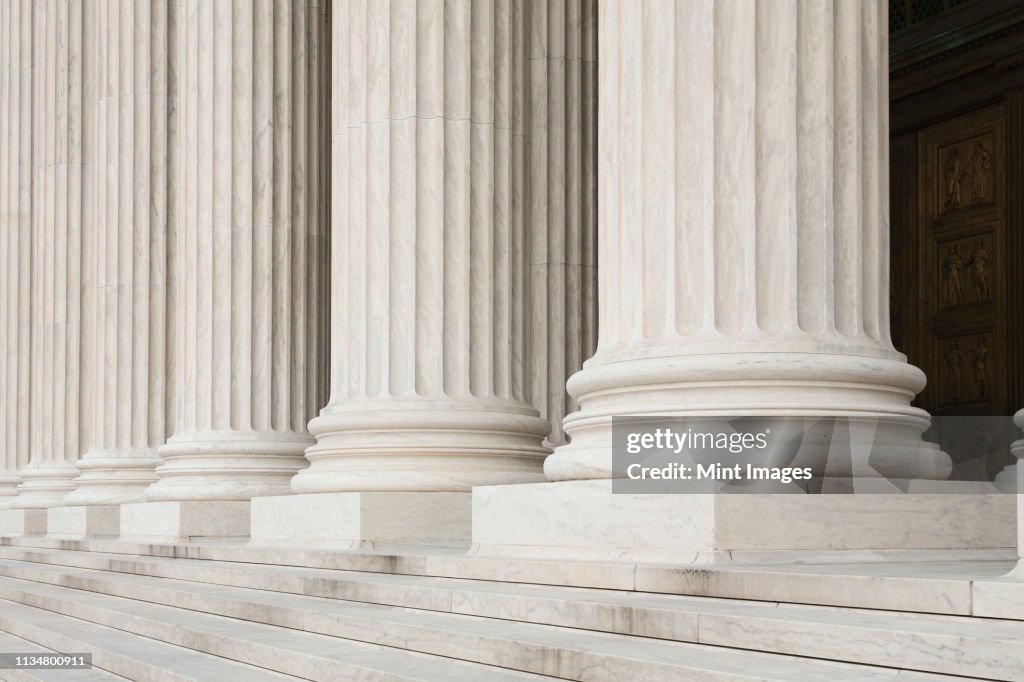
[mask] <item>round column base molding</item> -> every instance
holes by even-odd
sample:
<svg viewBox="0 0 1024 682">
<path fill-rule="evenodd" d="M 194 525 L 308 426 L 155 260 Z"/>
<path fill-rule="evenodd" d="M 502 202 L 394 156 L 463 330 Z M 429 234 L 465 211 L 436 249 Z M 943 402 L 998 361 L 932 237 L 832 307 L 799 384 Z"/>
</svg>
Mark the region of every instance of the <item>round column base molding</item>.
<svg viewBox="0 0 1024 682">
<path fill-rule="evenodd" d="M 81 474 L 74 481 L 76 488 L 65 500 L 66 505 L 108 505 L 144 501 L 145 490 L 157 480 L 154 470 L 161 462 L 154 450 L 131 450 L 97 449 L 87 452 L 77 464 Z"/>
<path fill-rule="evenodd" d="M 920 439 L 930 422 L 928 413 L 909 404 L 926 383 L 922 371 L 898 359 L 814 353 L 763 352 L 673 356 L 602 363 L 598 357 L 568 381 L 569 393 L 580 403 L 580 410 L 566 418 L 564 424 L 571 443 L 557 449 L 545 463 L 545 475 L 552 481 L 612 478 L 612 417 L 655 416 L 718 419 L 734 417 L 803 418 L 809 428 L 825 428 L 815 423 L 816 418 L 847 418 L 851 446 L 869 446 L 870 456 L 839 463 L 827 462 L 828 476 L 945 479 L 951 471 L 951 459 L 936 446 Z M 825 470 L 826 460 L 806 463 Z"/>
<path fill-rule="evenodd" d="M 58 461 L 31 464 L 18 471 L 21 481 L 18 487 L 18 496 L 11 502 L 11 507 L 24 509 L 47 508 L 64 505 L 66 496 L 74 490 L 74 480 L 79 474 L 77 467 L 67 462 Z"/>
<path fill-rule="evenodd" d="M 16 473 L 6 472 L 0 474 L 0 509 L 9 508 L 17 495 L 17 489 L 21 481 L 20 477 Z"/>
<path fill-rule="evenodd" d="M 549 430 L 549 424 L 528 407 L 496 403 L 493 410 L 481 409 L 481 403 L 464 404 L 439 401 L 390 401 L 378 403 L 354 403 L 326 408 L 321 415 L 310 422 L 310 429 L 318 442 L 306 452 L 311 465 L 292 480 L 292 490 L 297 493 L 375 491 L 424 491 L 453 492 L 470 491 L 473 486 L 506 484 L 543 481 L 542 462 L 551 452 L 541 442 Z"/>
<path fill-rule="evenodd" d="M 163 462 L 154 470 L 157 480 L 144 492 L 147 501 L 245 501 L 257 496 L 290 494 L 289 481 L 295 473 L 307 465 L 304 455 L 305 449 L 313 443 L 311 436 L 290 432 L 216 432 L 177 434 L 158 450 Z"/>
</svg>

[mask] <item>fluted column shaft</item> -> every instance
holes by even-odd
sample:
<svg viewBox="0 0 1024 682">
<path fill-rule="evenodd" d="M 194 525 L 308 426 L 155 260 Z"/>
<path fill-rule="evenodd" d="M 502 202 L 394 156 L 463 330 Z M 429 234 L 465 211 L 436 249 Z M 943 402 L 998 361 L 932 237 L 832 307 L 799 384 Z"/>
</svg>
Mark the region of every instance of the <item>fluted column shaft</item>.
<svg viewBox="0 0 1024 682">
<path fill-rule="evenodd" d="M 576 408 L 564 389 L 567 380 L 595 350 L 597 335 L 597 290 L 596 131 L 597 97 L 596 51 L 597 0 L 544 0 L 527 4 L 526 51 L 528 55 L 523 96 L 512 103 L 525 111 L 512 119 L 524 121 L 525 130 L 514 130 L 514 145 L 520 136 L 525 140 L 525 175 L 524 202 L 528 266 L 527 289 L 526 379 L 528 400 L 552 426 L 547 442 L 554 446 L 565 442 L 561 421 Z"/>
<path fill-rule="evenodd" d="M 524 169 L 511 136 L 523 123 L 514 121 L 517 72 L 525 63 L 524 4 L 486 1 L 382 1 L 337 3 L 333 6 L 332 155 L 332 401 L 309 426 L 318 443 L 306 453 L 312 465 L 292 481 L 296 492 L 363 490 L 468 490 L 472 485 L 540 480 L 547 424 L 526 401 L 523 366 L 525 262 L 521 196 Z"/>
<path fill-rule="evenodd" d="M 17 471 L 27 465 L 29 453 L 29 380 L 31 220 L 32 126 L 32 7 L 26 3 L 0 3 L 0 36 L 4 37 L 0 50 L 0 117 L 5 124 L 0 132 L 0 454 L 0 508 L 9 505 L 20 479 Z"/>
<path fill-rule="evenodd" d="M 178 40 L 173 47 L 178 88 L 178 217 L 176 326 L 179 340 L 174 434 L 159 451 L 164 461 L 145 497 L 155 500 L 240 499 L 288 492 L 288 479 L 305 464 L 302 451 L 312 442 L 305 425 L 323 400 L 320 362 L 322 294 L 319 284 L 325 256 L 321 203 L 324 193 L 317 186 L 321 171 L 320 99 L 321 37 L 319 4 L 308 0 L 233 2 L 214 0 L 186 0 L 175 6 Z"/>
<path fill-rule="evenodd" d="M 635 414 L 708 415 L 853 415 L 879 419 L 919 435 L 928 417 L 909 402 L 924 385 L 924 375 L 892 347 L 888 319 L 888 113 L 886 5 L 882 0 L 717 0 L 624 2 L 601 0 L 599 11 L 599 339 L 597 353 L 568 384 L 582 408 L 564 422 L 573 443 L 560 449 L 546 462 L 546 474 L 556 480 L 611 476 L 611 416 Z M 872 462 L 877 473 L 902 476 L 942 476 L 949 471 L 947 456 L 911 450 L 914 462 Z"/>
<path fill-rule="evenodd" d="M 82 308 L 87 305 L 91 281 L 93 155 L 95 150 L 90 132 L 95 100 L 95 53 L 89 48 L 95 4 L 78 0 L 48 0 L 34 4 L 34 33 L 35 67 L 33 83 L 33 181 L 32 242 L 31 455 L 30 464 L 22 469 L 16 507 L 47 507 L 62 503 L 79 471 L 75 467 L 83 442 L 88 442 L 89 402 L 81 399 L 92 378 L 88 357 L 92 339 Z"/>
<path fill-rule="evenodd" d="M 156 449 L 166 441 L 166 350 L 168 342 L 166 289 L 168 176 L 168 34 L 170 5 L 164 2 L 111 0 L 97 0 L 98 98 L 96 124 L 96 297 L 93 309 L 97 331 L 95 349 L 96 382 L 85 388 L 93 405 L 94 443 L 78 463 L 81 474 L 67 504 L 107 504 L 140 500 L 146 487 L 155 480 Z"/>
</svg>

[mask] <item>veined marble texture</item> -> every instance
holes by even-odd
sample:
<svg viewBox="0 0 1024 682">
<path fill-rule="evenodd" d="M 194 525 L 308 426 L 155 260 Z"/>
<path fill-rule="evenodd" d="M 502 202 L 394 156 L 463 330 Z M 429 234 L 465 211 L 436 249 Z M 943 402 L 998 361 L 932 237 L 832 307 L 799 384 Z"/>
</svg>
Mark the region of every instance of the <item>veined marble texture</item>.
<svg viewBox="0 0 1024 682">
<path fill-rule="evenodd" d="M 347 46 L 334 51 L 332 168 L 333 172 L 332 373 L 331 402 L 309 426 L 318 443 L 306 453 L 312 465 L 292 481 L 295 492 L 375 490 L 467 490 L 475 484 L 540 481 L 548 426 L 528 400 L 523 355 L 526 339 L 526 279 L 529 275 L 525 236 L 524 179 L 523 144 L 517 131 L 535 132 L 524 118 L 523 87 L 545 81 L 534 69 L 548 70 L 549 60 L 535 59 L 529 49 L 545 49 L 544 34 L 563 40 L 558 30 L 543 33 L 544 12 L 558 3 L 383 2 L 341 3 L 333 7 L 334 44 Z"/>
<path fill-rule="evenodd" d="M 544 470 L 552 481 L 611 476 L 611 415 L 857 415 L 887 423 L 889 444 L 904 440 L 921 465 L 911 476 L 943 479 L 950 470 L 949 457 L 937 450 L 921 457 L 916 448 L 929 415 L 909 404 L 926 377 L 893 348 L 888 330 L 888 57 L 884 1 L 797 0 L 772 3 L 719 0 L 628 2 L 602 0 L 599 5 L 598 211 L 599 215 L 599 337 L 596 355 L 568 383 L 569 392 L 580 402 L 580 410 L 566 418 L 565 429 L 573 441 L 547 459 Z M 896 446 L 872 455 L 870 465 L 880 476 L 900 471 L 904 452 Z"/>
<path fill-rule="evenodd" d="M 0 35 L 4 36 L 0 50 L 0 117 L 6 122 L 0 129 L 0 508 L 9 505 L 19 483 L 18 470 L 28 464 L 30 425 L 29 421 L 30 273 L 26 265 L 31 259 L 31 138 L 32 51 L 32 8 L 24 3 L 0 3 Z"/>
<path fill-rule="evenodd" d="M 290 477 L 306 464 L 302 453 L 312 441 L 305 424 L 326 401 L 326 326 L 320 321 L 326 306 L 326 188 L 324 71 L 327 48 L 326 18 L 314 1 L 237 3 L 188 0 L 174 4 L 171 68 L 177 91 L 174 206 L 178 223 L 175 260 L 176 414 L 173 434 L 159 452 L 164 461 L 145 497 L 152 500 L 235 500 L 288 492 Z"/>
<path fill-rule="evenodd" d="M 326 404 L 333 375 L 336 398 L 324 414 L 343 408 L 358 413 L 342 427 L 359 433 L 363 418 L 382 419 L 392 433 L 381 442 L 349 442 L 370 460 L 327 457 L 370 473 L 346 484 L 318 469 L 312 490 L 387 489 L 394 468 L 415 472 L 399 489 L 467 489 L 470 484 L 537 480 L 549 446 L 562 442 L 561 420 L 573 406 L 563 385 L 596 344 L 596 0 L 519 3 L 345 3 L 333 8 L 312 0 L 251 3 L 51 0 L 5 7 L 4 113 L 20 140 L 4 161 L 23 170 L 3 173 L 6 270 L 2 342 L 4 413 L 4 474 L 0 497 L 10 497 L 25 471 L 19 505 L 108 504 L 138 500 L 239 499 L 288 491 L 287 478 L 306 465 L 307 420 Z M 328 230 L 336 232 L 334 342 L 328 342 Z M 331 90 L 335 99 L 335 147 L 349 145 L 331 184 L 327 146 Z M 335 74 L 326 63 L 332 31 L 343 33 L 360 23 L 366 30 L 334 53 Z M 328 218 L 333 193 L 339 196 L 333 229 Z M 12 230 L 16 214 L 32 225 Z M 381 448 L 396 455 L 379 467 Z M 431 437 L 408 446 L 423 429 Z M 310 455 L 322 460 L 322 441 Z"/>
<path fill-rule="evenodd" d="M 96 141 L 95 251 L 96 283 L 91 315 L 95 321 L 95 382 L 82 390 L 93 406 L 93 442 L 77 465 L 81 473 L 66 504 L 108 504 L 140 500 L 146 487 L 156 480 L 153 471 L 159 461 L 156 450 L 167 437 L 167 354 L 175 336 L 168 324 L 167 290 L 168 238 L 169 145 L 168 32 L 171 6 L 158 3 L 103 0 L 96 3 L 98 89 L 94 136 Z"/>
<path fill-rule="evenodd" d="M 522 111 L 513 120 L 526 128 L 514 128 L 513 145 L 523 138 L 525 179 L 521 200 L 525 214 L 528 269 L 526 280 L 526 392 L 530 403 L 552 426 L 546 442 L 553 446 L 566 442 L 561 421 L 577 407 L 564 388 L 567 380 L 593 354 L 597 339 L 597 217 L 596 190 L 597 0 L 552 0 L 527 4 L 525 47 L 528 58 L 521 95 L 513 105 Z"/>
<path fill-rule="evenodd" d="M 893 424 L 889 443 L 913 442 L 928 416 L 909 404 L 925 377 L 892 347 L 888 332 L 887 61 L 883 3 L 787 0 L 765 12 L 765 3 L 584 0 L 348 3 L 176 1 L 172 3 L 50 0 L 5 7 L 3 113 L 27 125 L 8 126 L 0 186 L 7 267 L 2 282 L 2 387 L 5 473 L 0 498 L 21 480 L 20 506 L 63 502 L 82 466 L 75 503 L 110 503 L 144 496 L 154 500 L 241 500 L 255 495 L 362 490 L 466 490 L 474 485 L 541 481 L 543 460 L 552 481 L 607 476 L 611 414 L 859 414 Z M 879 472 L 942 478 L 950 464 L 942 452 L 927 452 L 913 473 L 893 464 L 903 452 L 895 445 L 890 456 L 867 463 Z"/>
<path fill-rule="evenodd" d="M 22 479 L 14 506 L 25 508 L 58 505 L 74 487 L 73 480 L 79 473 L 74 463 L 90 440 L 90 399 L 84 394 L 95 380 L 90 359 L 94 336 L 90 318 L 83 315 L 94 292 L 94 267 L 89 255 L 94 247 L 94 217 L 95 145 L 91 132 L 95 114 L 96 62 L 88 40 L 94 29 L 96 3 L 59 0 L 33 3 L 32 36 L 33 59 L 32 144 L 31 368 L 30 381 L 31 460 L 19 472 Z M 29 6 L 20 2 L 23 13 Z"/>
</svg>

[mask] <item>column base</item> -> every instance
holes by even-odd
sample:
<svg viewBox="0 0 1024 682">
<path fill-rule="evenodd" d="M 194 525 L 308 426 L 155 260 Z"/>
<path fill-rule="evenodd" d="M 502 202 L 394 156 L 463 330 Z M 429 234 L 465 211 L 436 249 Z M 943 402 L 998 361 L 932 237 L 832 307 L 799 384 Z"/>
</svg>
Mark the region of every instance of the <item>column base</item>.
<svg viewBox="0 0 1024 682">
<path fill-rule="evenodd" d="M 470 493 L 420 492 L 353 492 L 349 493 L 324 493 L 252 498 L 252 543 L 273 545 L 349 549 L 402 545 L 464 546 L 470 543 L 472 523 L 472 502 Z"/>
<path fill-rule="evenodd" d="M 18 471 L 22 481 L 18 488 L 18 496 L 11 503 L 11 508 L 26 509 L 43 509 L 62 505 L 67 495 L 74 490 L 74 480 L 79 474 L 77 467 L 64 461 L 55 461 L 29 465 Z"/>
<path fill-rule="evenodd" d="M 87 453 L 77 463 L 80 474 L 74 482 L 76 487 L 66 498 L 64 503 L 68 505 L 113 505 L 125 503 L 146 501 L 144 495 L 147 488 L 157 480 L 154 471 L 160 460 L 153 451 L 129 451 L 95 450 Z"/>
<path fill-rule="evenodd" d="M 7 509 L 0 511 L 0 536 L 9 537 L 15 537 L 29 535 L 42 535 L 47 533 L 47 509 Z"/>
<path fill-rule="evenodd" d="M 168 501 L 164 502 L 145 502 L 120 505 L 120 539 L 131 541 L 165 543 L 219 540 L 244 540 L 248 538 L 250 525 L 250 503 L 246 501 Z"/>
<path fill-rule="evenodd" d="M 291 490 L 296 493 L 352 492 L 469 492 L 475 485 L 496 485 L 544 481 L 543 461 L 551 452 L 541 444 L 550 427 L 532 408 L 500 401 L 465 403 L 442 401 L 408 401 L 391 400 L 378 403 L 355 402 L 341 406 L 329 406 L 308 425 L 317 442 L 305 452 L 311 466 L 297 474 L 291 482 Z"/>
<path fill-rule="evenodd" d="M 110 538 L 119 536 L 120 520 L 120 508 L 115 505 L 107 506 L 69 506 L 47 509 L 47 537 L 62 539 Z"/>
<path fill-rule="evenodd" d="M 838 558 L 850 560 L 920 556 L 936 551 L 958 550 L 974 557 L 1004 556 L 1016 543 L 1016 495 L 950 493 L 819 495 L 785 494 L 612 494 L 610 479 L 476 488 L 473 492 L 473 544 L 478 553 L 529 556 L 711 563 L 725 561 L 825 561 Z"/>
<path fill-rule="evenodd" d="M 310 435 L 273 431 L 261 432 L 241 431 L 237 432 L 205 432 L 176 434 L 158 450 L 164 462 L 154 471 L 157 479 L 145 492 L 145 499 L 151 501 L 247 501 L 253 497 L 289 494 L 291 478 L 307 465 L 304 455 L 305 449 L 314 442 Z"/>
<path fill-rule="evenodd" d="M 844 476 L 946 480 L 952 469 L 951 458 L 934 444 L 923 441 L 920 435 L 930 426 L 930 415 L 910 403 L 925 384 L 924 374 L 893 351 L 862 349 L 863 355 L 822 352 L 815 343 L 808 347 L 819 352 L 752 352 L 739 344 L 708 346 L 705 354 L 672 355 L 672 347 L 657 357 L 595 357 L 568 381 L 567 388 L 580 404 L 580 410 L 566 417 L 564 424 L 571 441 L 545 460 L 544 471 L 550 481 L 563 481 L 611 478 L 614 474 L 612 451 L 612 419 L 616 416 L 657 416 L 708 419 L 735 417 L 841 418 L 849 421 L 851 442 L 871 445 L 849 464 L 849 471 L 827 469 L 830 476 Z M 807 464 L 825 471 L 827 449 L 822 450 L 819 460 Z"/>
<path fill-rule="evenodd" d="M 10 508 L 17 494 L 17 488 L 21 481 L 20 477 L 15 474 L 9 473 L 0 474 L 0 509 L 6 509 Z"/>
</svg>

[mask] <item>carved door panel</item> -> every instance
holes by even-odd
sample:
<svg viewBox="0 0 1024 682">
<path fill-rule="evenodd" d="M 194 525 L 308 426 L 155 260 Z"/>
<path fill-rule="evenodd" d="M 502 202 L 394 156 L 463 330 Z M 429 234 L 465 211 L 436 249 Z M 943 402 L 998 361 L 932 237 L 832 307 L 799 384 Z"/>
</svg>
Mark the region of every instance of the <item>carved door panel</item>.
<svg viewBox="0 0 1024 682">
<path fill-rule="evenodd" d="M 920 131 L 918 137 L 918 362 L 928 377 L 928 386 L 919 398 L 920 405 L 934 414 L 1006 414 L 1009 409 L 1006 378 L 1007 338 L 1006 311 L 1006 220 L 1004 114 L 1002 105 L 967 114 Z"/>
</svg>

